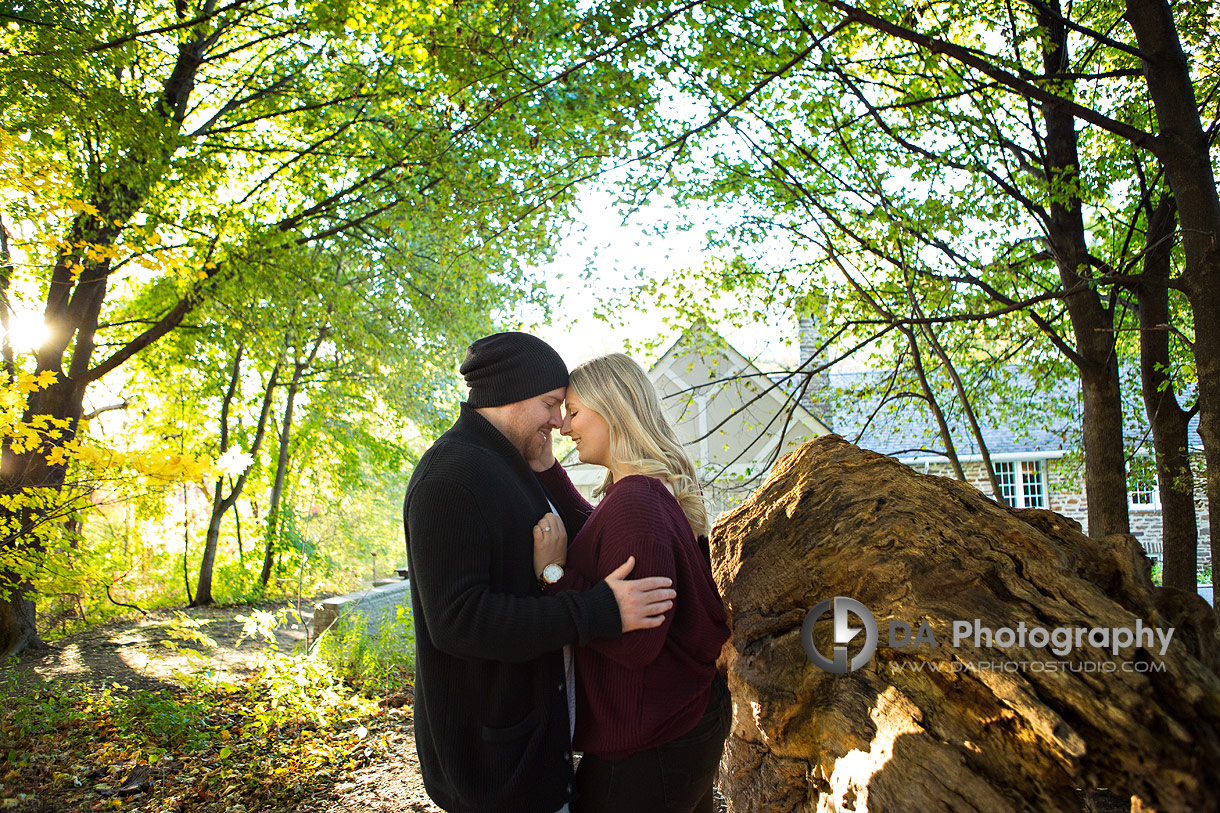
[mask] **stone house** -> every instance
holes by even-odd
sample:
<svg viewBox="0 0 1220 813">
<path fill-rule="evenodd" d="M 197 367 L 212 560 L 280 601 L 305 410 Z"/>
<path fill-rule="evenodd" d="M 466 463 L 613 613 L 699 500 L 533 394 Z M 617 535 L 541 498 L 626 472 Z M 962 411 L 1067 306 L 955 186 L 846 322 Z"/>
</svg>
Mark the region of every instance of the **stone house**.
<svg viewBox="0 0 1220 813">
<path fill-rule="evenodd" d="M 705 326 L 697 325 L 677 340 L 647 372 L 662 396 L 662 407 L 698 466 L 714 516 L 738 503 L 758 486 L 779 457 L 815 436 L 832 431 L 858 445 L 892 457 L 924 473 L 955 477 L 934 420 L 922 401 L 912 398 L 885 400 L 887 373 L 818 373 L 810 377 L 765 372 Z M 981 419 L 981 431 L 1005 502 L 1014 507 L 1044 507 L 1078 520 L 1087 532 L 1087 498 L 1084 492 L 1082 458 L 1074 443 L 1069 419 L 1038 415 L 1005 419 L 1002 409 Z M 1145 468 L 1129 477 L 1130 528 L 1153 559 L 1161 558 L 1161 516 L 1155 479 Z M 950 428 L 966 480 L 986 493 L 991 491 L 980 451 L 963 421 L 950 419 Z M 578 488 L 588 496 L 604 476 L 604 470 L 578 463 L 574 452 L 563 461 Z M 801 369 L 817 367 L 816 326 L 801 319 Z M 1211 565 L 1206 506 L 1201 497 L 1197 509 L 1200 567 Z M 1074 392 L 1051 394 L 1074 403 Z M 1040 383 L 1028 382 L 1031 398 Z"/>
<path fill-rule="evenodd" d="M 713 516 L 739 503 L 760 485 L 777 459 L 812 438 L 830 430 L 814 413 L 817 404 L 797 402 L 783 386 L 705 326 L 696 326 L 676 340 L 647 372 L 660 394 L 663 410 L 697 466 Z M 580 463 L 573 451 L 563 461 L 575 485 L 587 498 L 604 477 L 605 469 Z"/>
<path fill-rule="evenodd" d="M 1077 520 L 1088 533 L 1087 502 L 1083 477 L 1083 456 L 1074 441 L 1077 432 L 1069 424 L 1077 418 L 1054 417 L 1062 413 L 1020 414 L 1006 420 L 1002 411 L 980 421 L 980 432 L 993 465 L 1003 501 L 1011 506 L 1045 508 Z M 878 402 L 878 381 L 887 377 L 880 373 L 832 374 L 831 383 L 841 408 L 830 423 L 836 432 L 860 446 L 886 454 L 922 472 L 949 477 L 956 476 L 933 417 L 922 401 L 912 399 L 901 408 L 862 421 L 862 414 Z M 1162 558 L 1160 501 L 1150 457 L 1138 456 L 1128 478 L 1128 506 L 1131 531 L 1154 561 Z M 949 423 L 959 462 L 967 481 L 988 495 L 992 490 L 980 448 L 963 420 L 950 418 Z M 1199 531 L 1198 568 L 1211 566 L 1207 505 L 1201 493 L 1196 500 L 1196 521 Z M 1026 382 L 1032 403 L 1038 396 L 1039 382 Z M 1201 451 L 1196 422 L 1191 427 L 1192 438 Z M 1137 425 L 1129 434 L 1138 439 L 1146 431 Z M 1075 390 L 1057 395 L 1076 401 Z M 1127 412 L 1138 415 L 1139 406 Z"/>
</svg>

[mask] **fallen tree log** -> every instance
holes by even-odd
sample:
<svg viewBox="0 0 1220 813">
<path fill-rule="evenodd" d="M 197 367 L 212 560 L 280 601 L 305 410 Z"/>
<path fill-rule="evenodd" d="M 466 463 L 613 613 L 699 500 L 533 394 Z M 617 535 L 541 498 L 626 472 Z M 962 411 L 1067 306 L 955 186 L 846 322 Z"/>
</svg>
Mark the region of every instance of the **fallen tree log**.
<svg viewBox="0 0 1220 813">
<path fill-rule="evenodd" d="M 714 572 L 731 615 L 733 633 L 724 654 L 736 712 L 719 783 L 733 813 L 866 810 L 875 813 L 1081 811 L 1078 789 L 1105 787 L 1133 798 L 1133 809 L 1194 812 L 1220 810 L 1220 684 L 1215 612 L 1197 595 L 1152 586 L 1146 557 L 1133 537 L 1088 538 L 1074 521 L 1045 510 L 1002 507 L 965 483 L 924 474 L 832 435 L 815 439 L 781 460 L 757 493 L 716 522 L 712 535 Z M 805 623 L 815 605 L 835 596 L 858 600 L 864 612 L 842 612 L 848 601 Z M 833 663 L 835 646 L 845 649 L 842 674 L 814 665 L 814 656 Z M 870 656 L 867 620 L 871 613 L 877 628 Z"/>
</svg>

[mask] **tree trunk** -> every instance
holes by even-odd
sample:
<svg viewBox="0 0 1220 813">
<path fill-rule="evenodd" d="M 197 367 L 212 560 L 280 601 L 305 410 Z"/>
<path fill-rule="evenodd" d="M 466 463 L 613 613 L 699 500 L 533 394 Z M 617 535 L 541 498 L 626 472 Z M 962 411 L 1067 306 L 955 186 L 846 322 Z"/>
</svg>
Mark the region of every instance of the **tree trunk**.
<svg viewBox="0 0 1220 813">
<path fill-rule="evenodd" d="M 52 372 L 56 379 L 50 386 L 30 392 L 22 418 L 26 424 L 41 415 L 63 423 L 60 445 L 74 440 L 80 421 L 98 317 L 105 295 L 110 268 L 108 259 L 97 260 L 87 255 L 83 247 L 112 242 L 116 228 L 88 215 L 76 218 L 72 231 L 78 242 L 67 245 L 57 257 L 44 316 L 49 336 L 36 353 L 36 373 Z M 23 574 L 6 568 L 0 579 L 12 591 L 9 597 L 0 596 L 0 628 L 8 631 L 0 641 L 0 651 L 17 655 L 23 648 L 40 643 L 32 623 L 34 612 L 23 603 L 32 601 L 29 581 L 40 565 L 48 532 L 65 518 L 67 505 L 39 503 L 0 510 L 0 520 L 11 533 L 0 543 L 5 555 L 24 559 Z M 61 494 L 67 471 L 66 463 L 51 464 L 42 448 L 15 451 L 6 440 L 0 460 L 0 494 L 19 497 L 35 489 L 45 489 L 56 498 Z M 80 269 L 76 284 L 65 289 L 65 280 L 71 280 L 73 265 Z M 67 374 L 63 371 L 64 359 L 75 336 Z"/>
<path fill-rule="evenodd" d="M 11 571 L 0 572 L 0 616 L 0 656 L 17 655 L 26 650 L 44 651 L 49 648 L 38 635 L 36 624 L 36 603 L 28 597 L 30 586 Z"/>
<path fill-rule="evenodd" d="M 239 563 L 244 573 L 245 570 L 244 553 L 242 538 L 240 519 L 240 511 L 234 512 L 234 519 L 236 543 L 239 556 Z M 229 479 L 231 489 L 234 489 L 234 483 L 231 477 Z"/>
<path fill-rule="evenodd" d="M 187 484 L 183 484 L 182 490 L 184 507 L 183 532 L 182 573 L 188 606 L 195 606 L 195 602 L 192 596 L 189 581 L 189 556 L 188 558 L 190 521 L 189 506 L 189 497 Z"/>
<path fill-rule="evenodd" d="M 1047 510 L 999 506 L 972 487 L 949 478 L 918 474 L 908 467 L 827 434 L 782 458 L 758 492 L 716 522 L 711 535 L 714 574 L 730 613 L 732 636 L 722 656 L 734 700 L 735 716 L 719 783 L 733 813 L 820 811 L 953 811 L 957 813 L 1080 813 L 1077 788 L 1108 787 L 1160 811 L 1220 810 L 1214 767 L 1220 759 L 1220 657 L 1215 613 L 1197 594 L 1151 586 L 1148 561 L 1130 535 L 1097 540 L 1081 534 L 1077 523 Z M 1076 629 L 1106 631 L 1106 645 L 1088 631 L 1075 643 Z M 842 671 L 835 671 L 836 645 L 844 650 Z M 846 598 L 864 605 L 848 614 Z M 817 665 L 812 652 L 832 667 Z"/>
<path fill-rule="evenodd" d="M 1145 240 L 1145 253 L 1141 282 L 1131 286 L 1137 297 L 1140 323 L 1140 366 L 1143 397 L 1152 433 L 1162 518 L 1163 580 L 1164 586 L 1194 591 L 1196 587 L 1198 530 L 1195 510 L 1193 478 L 1189 456 L 1189 424 L 1193 411 L 1183 410 L 1178 402 L 1171 374 L 1169 287 L 1173 238 L 1176 225 L 1173 198 L 1167 194 L 1149 214 Z"/>
<path fill-rule="evenodd" d="M 0 350 L 0 368 L 6 376 L 5 383 L 16 373 L 15 357 L 11 341 L 11 327 L 10 323 L 12 312 L 9 295 L 13 268 L 12 264 L 7 231 L 2 217 L 0 217 L 0 327 L 5 331 Z"/>
<path fill-rule="evenodd" d="M 42 649 L 45 645 L 38 636 L 35 623 L 36 613 L 31 586 L 31 578 L 41 565 L 47 534 L 63 528 L 64 505 L 39 505 L 14 508 L 0 512 L 0 522 L 7 532 L 0 545 L 5 564 L 0 572 L 0 654 L 15 655 L 27 648 Z M 65 480 L 66 466 L 49 464 L 41 449 L 16 452 L 6 442 L 0 462 L 0 494 L 19 497 L 34 488 L 45 489 L 58 496 Z M 24 420 L 28 422 L 35 414 L 69 420 L 69 429 L 65 431 L 64 442 L 74 437 L 76 425 L 83 407 L 83 389 L 68 379 L 31 393 Z"/>
<path fill-rule="evenodd" d="M 217 478 L 214 489 L 212 509 L 205 538 L 205 545 L 202 555 L 195 597 L 190 606 L 208 606 L 214 602 L 212 589 L 214 565 L 218 547 L 219 534 L 224 514 L 228 509 L 223 494 L 223 478 Z"/>
<path fill-rule="evenodd" d="M 205 537 L 205 546 L 202 555 L 195 597 L 191 606 L 206 606 L 213 603 L 212 587 L 214 563 L 217 551 L 221 521 L 229 506 L 225 505 L 223 490 L 224 476 L 219 476 L 215 481 L 211 515 Z M 244 347 L 240 342 L 235 351 L 230 380 L 221 404 L 219 435 L 219 452 L 222 456 L 229 450 L 229 414 L 240 380 L 241 361 Z"/>
<path fill-rule="evenodd" d="M 945 445 L 946 454 L 957 478 L 963 482 L 967 479 L 959 458 L 950 428 L 933 390 L 928 382 L 919 347 L 913 329 L 898 327 L 906 338 L 912 357 L 912 364 L 924 398 L 936 421 L 942 441 Z"/>
<path fill-rule="evenodd" d="M 1082 434 L 1084 451 L 1088 526 L 1089 534 L 1099 538 L 1114 533 L 1129 533 L 1129 522 L 1123 441 L 1122 406 L 1112 313 L 1103 304 L 1096 290 L 1090 287 L 1065 298 L 1076 344 L 1076 365 L 1080 374 L 1083 407 Z M 1074 188 L 1080 181 L 1076 120 L 1072 114 L 1058 105 L 1043 104 L 1042 113 L 1046 127 L 1044 172 L 1050 187 L 1049 242 L 1064 290 L 1071 290 L 1091 275 L 1080 198 Z M 1063 87 L 1071 81 L 1057 78 L 1070 71 L 1066 30 L 1057 0 L 1053 0 L 1046 6 L 1035 4 L 1040 29 L 1044 30 L 1043 68 L 1046 79 Z"/>
<path fill-rule="evenodd" d="M 1134 31 L 1143 61 L 1145 75 L 1160 130 L 1151 149 L 1164 169 L 1178 208 L 1185 266 L 1180 283 L 1192 306 L 1195 332 L 1194 352 L 1199 388 L 1199 431 L 1204 448 L 1210 541 L 1216 540 L 1220 534 L 1220 342 L 1220 198 L 1210 156 L 1207 134 L 1203 131 L 1187 60 L 1176 29 L 1169 3 L 1164 0 L 1128 0 L 1125 18 Z"/>
<path fill-rule="evenodd" d="M 269 583 L 274 568 L 276 547 L 279 536 L 279 523 L 282 497 L 288 465 L 290 440 L 295 398 L 298 392 L 303 373 L 307 366 L 306 362 L 297 362 L 294 366 L 293 375 L 287 390 L 286 404 L 279 436 L 279 446 L 276 473 L 269 500 L 264 562 L 260 576 L 260 583 L 265 589 Z"/>
<path fill-rule="evenodd" d="M 215 484 L 212 508 L 193 607 L 210 605 L 214 600 L 212 593 L 213 571 L 223 517 L 235 505 L 241 494 L 248 477 L 248 469 L 239 475 L 236 481 L 230 480 L 230 490 L 227 496 L 223 493 L 224 477 L 218 477 Z M 251 457 L 258 455 L 269 418 L 280 364 L 277 360 L 266 385 L 259 419 L 250 450 Z M 229 408 L 234 395 L 239 375 L 241 352 L 239 348 L 234 364 L 229 388 L 222 404 L 221 423 L 221 454 L 228 450 L 228 418 Z"/>
<path fill-rule="evenodd" d="M 311 368 L 324 342 L 330 335 L 329 325 L 323 324 L 318 331 L 308 356 L 304 359 L 297 358 L 294 364 L 292 377 L 288 389 L 284 416 L 280 434 L 276 475 L 269 501 L 265 553 L 260 582 L 264 588 L 268 585 L 274 567 L 275 549 L 278 536 L 282 498 L 288 465 L 292 420 L 295 398 L 300 388 L 305 372 Z"/>
</svg>

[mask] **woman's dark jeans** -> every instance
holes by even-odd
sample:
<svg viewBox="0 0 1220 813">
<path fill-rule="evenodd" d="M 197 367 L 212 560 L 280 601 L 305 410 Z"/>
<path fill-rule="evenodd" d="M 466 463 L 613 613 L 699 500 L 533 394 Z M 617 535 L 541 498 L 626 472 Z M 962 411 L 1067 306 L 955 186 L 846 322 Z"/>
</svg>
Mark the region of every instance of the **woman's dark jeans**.
<svg viewBox="0 0 1220 813">
<path fill-rule="evenodd" d="M 717 672 L 712 684 L 707 710 L 692 730 L 669 743 L 616 760 L 602 760 L 586 754 L 581 761 L 575 779 L 577 797 L 570 807 L 573 813 L 712 813 L 714 806 L 712 786 L 717 774 L 725 740 L 731 724 L 732 704 L 724 677 Z"/>
</svg>

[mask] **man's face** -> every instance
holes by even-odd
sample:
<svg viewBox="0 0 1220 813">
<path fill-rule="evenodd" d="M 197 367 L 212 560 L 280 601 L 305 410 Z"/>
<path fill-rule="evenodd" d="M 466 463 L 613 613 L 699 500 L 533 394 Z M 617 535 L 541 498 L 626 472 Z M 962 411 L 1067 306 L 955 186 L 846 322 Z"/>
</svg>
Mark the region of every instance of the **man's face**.
<svg viewBox="0 0 1220 813">
<path fill-rule="evenodd" d="M 561 427 L 563 422 L 562 407 L 567 389 L 562 387 L 538 396 L 502 406 L 479 410 L 518 449 L 526 460 L 537 459 L 546 444 L 551 444 L 551 431 Z"/>
</svg>

